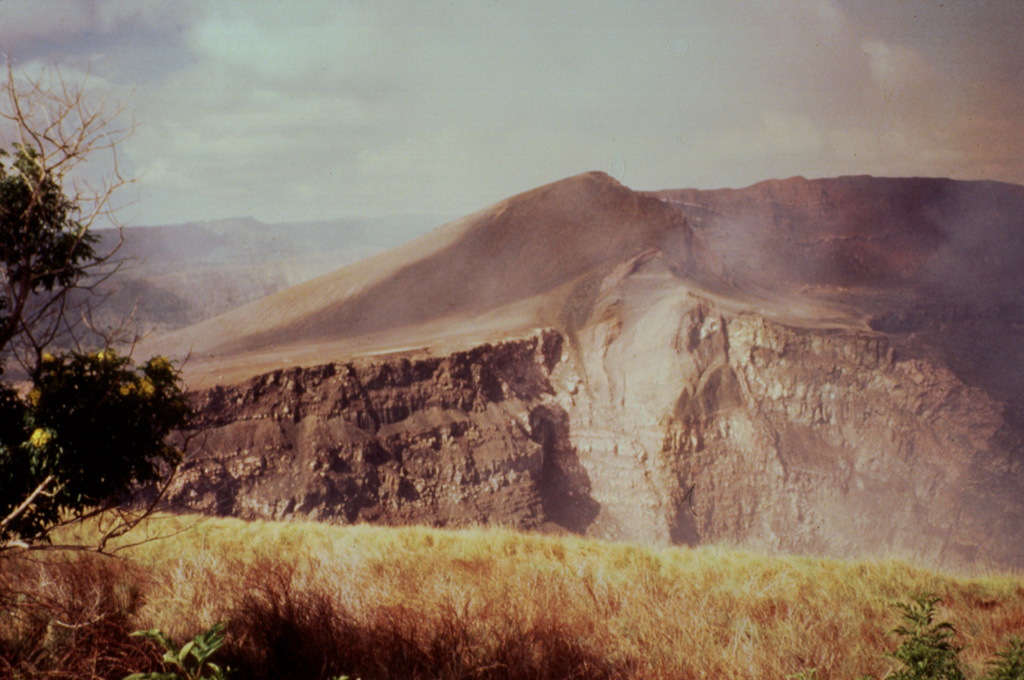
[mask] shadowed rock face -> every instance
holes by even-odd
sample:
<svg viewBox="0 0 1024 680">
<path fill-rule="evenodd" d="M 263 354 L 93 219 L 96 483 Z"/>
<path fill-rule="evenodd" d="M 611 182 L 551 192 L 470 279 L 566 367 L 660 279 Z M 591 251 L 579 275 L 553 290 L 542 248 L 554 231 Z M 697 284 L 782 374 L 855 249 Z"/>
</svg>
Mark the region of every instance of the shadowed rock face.
<svg viewBox="0 0 1024 680">
<path fill-rule="evenodd" d="M 482 346 L 440 358 L 396 358 L 378 362 L 352 362 L 273 372 L 230 387 L 218 387 L 197 395 L 197 408 L 203 416 L 203 454 L 185 462 L 167 500 L 213 514 L 278 518 L 299 515 L 335 521 L 418 522 L 461 525 L 497 520 L 525 528 L 540 528 L 552 515 L 574 530 L 585 530 L 587 521 L 546 509 L 555 499 L 546 487 L 554 485 L 557 496 L 587 492 L 585 474 L 576 480 L 563 410 L 554 401 L 550 375 L 562 352 L 562 336 L 548 330 L 523 340 Z M 549 485 L 536 484 L 544 476 Z"/>
<path fill-rule="evenodd" d="M 189 460 L 170 496 L 175 503 L 213 512 L 272 517 L 307 516 L 342 522 L 502 523 L 527 528 L 558 528 L 600 537 L 691 545 L 722 540 L 755 549 L 849 556 L 893 552 L 948 566 L 977 563 L 1024 566 L 1023 337 L 1024 250 L 1019 246 L 1024 190 L 1010 185 L 942 180 L 851 178 L 767 182 L 742 190 L 634 193 L 601 174 L 591 173 L 514 197 L 373 262 L 349 267 L 181 336 L 208 342 L 200 349 L 219 367 L 273 368 L 278 345 L 309 358 L 310 367 L 283 369 L 196 393 L 207 429 L 206 446 Z M 424 349 L 388 356 L 388 349 L 422 344 Z"/>
</svg>

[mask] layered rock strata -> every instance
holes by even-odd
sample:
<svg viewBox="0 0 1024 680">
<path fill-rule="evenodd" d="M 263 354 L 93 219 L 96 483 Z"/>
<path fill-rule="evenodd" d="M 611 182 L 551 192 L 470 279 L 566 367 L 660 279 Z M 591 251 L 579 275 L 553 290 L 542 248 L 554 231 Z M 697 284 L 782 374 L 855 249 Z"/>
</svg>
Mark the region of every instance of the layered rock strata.
<svg viewBox="0 0 1024 680">
<path fill-rule="evenodd" d="M 196 396 L 203 417 L 202 448 L 183 467 L 168 499 L 174 504 L 210 513 L 269 518 L 302 517 L 338 522 L 417 523 L 451 526 L 491 523 L 526 529 L 562 529 L 603 538 L 669 544 L 725 542 L 755 549 L 843 556 L 897 554 L 949 566 L 978 562 L 1024 565 L 1019 517 L 1024 516 L 1020 435 L 1004 418 L 1005 405 L 958 379 L 937 357 L 901 356 L 887 336 L 868 330 L 796 328 L 753 314 L 724 311 L 698 292 L 682 287 L 651 302 L 643 315 L 626 314 L 631 288 L 665 275 L 656 257 L 608 284 L 593 308 L 594 322 L 571 341 L 553 329 L 440 357 L 396 357 L 276 371 L 234 386 L 220 386 Z"/>
<path fill-rule="evenodd" d="M 551 402 L 553 391 L 548 374 L 562 355 L 561 336 L 547 331 L 522 340 L 483 346 L 444 357 L 395 358 L 377 362 L 363 361 L 274 371 L 234 386 L 218 386 L 195 396 L 201 418 L 196 451 L 183 465 L 168 496 L 169 502 L 209 513 L 268 518 L 299 516 L 344 522 L 463 524 L 492 521 L 533 528 L 544 523 L 543 498 L 535 482 L 545 470 L 545 447 L 556 447 L 554 427 L 565 417 Z"/>
</svg>

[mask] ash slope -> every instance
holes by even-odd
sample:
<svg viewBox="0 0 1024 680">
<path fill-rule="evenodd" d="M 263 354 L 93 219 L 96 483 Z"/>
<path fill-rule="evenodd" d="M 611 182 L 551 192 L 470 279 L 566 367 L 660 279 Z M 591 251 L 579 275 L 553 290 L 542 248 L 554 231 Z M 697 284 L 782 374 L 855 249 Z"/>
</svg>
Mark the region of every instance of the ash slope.
<svg viewBox="0 0 1024 680">
<path fill-rule="evenodd" d="M 440 228 L 405 245 L 305 283 L 160 340 L 157 349 L 191 348 L 197 365 L 209 364 L 232 375 L 244 375 L 250 365 L 284 365 L 285 354 L 307 363 L 372 351 L 432 345 L 505 336 L 543 325 L 571 325 L 583 319 L 592 291 L 581 290 L 619 263 L 652 248 L 669 254 L 680 267 L 703 278 L 709 262 L 680 212 L 662 200 L 632 192 L 602 173 L 590 173 L 538 188 Z"/>
<path fill-rule="evenodd" d="M 498 522 L 533 528 L 554 526 L 595 536 L 687 544 L 727 541 L 753 548 L 849 556 L 894 552 L 945 565 L 972 563 L 1024 564 L 1021 402 L 1022 317 L 1021 186 L 943 180 L 851 178 L 768 182 L 741 190 L 636 193 L 594 172 L 539 188 L 435 231 L 428 237 L 230 313 L 169 339 L 196 348 L 195 376 L 227 375 L 226 383 L 198 394 L 208 431 L 206 448 L 190 458 L 170 497 L 176 504 L 247 516 L 314 516 L 334 521 Z M 317 367 L 280 369 L 287 359 Z"/>
</svg>

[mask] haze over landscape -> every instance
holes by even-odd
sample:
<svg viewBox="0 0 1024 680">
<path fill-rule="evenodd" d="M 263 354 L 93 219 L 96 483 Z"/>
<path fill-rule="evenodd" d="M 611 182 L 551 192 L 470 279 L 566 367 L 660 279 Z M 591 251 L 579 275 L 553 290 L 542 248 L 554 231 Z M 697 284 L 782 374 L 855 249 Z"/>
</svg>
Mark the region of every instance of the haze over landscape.
<svg viewBox="0 0 1024 680">
<path fill-rule="evenodd" d="M 0 317 L 25 337 L 0 343 L 0 617 L 0 677 L 202 677 L 291 678 L 696 679 L 925 677 L 922 655 L 941 660 L 947 678 L 1020 678 L 1024 662 L 1024 158 L 1024 2 L 906 0 L 436 2 L 177 0 L 0 0 L 0 50 L 9 69 L 0 101 L 3 257 Z M 16 151 L 21 130 L 56 120 L 95 146 L 63 145 L 61 189 L 40 193 L 32 152 Z M 75 278 L 83 241 L 64 232 L 66 216 L 92 225 L 101 266 Z M 118 181 L 110 223 L 65 208 Z M 78 118 L 77 104 L 101 107 L 102 135 Z M 55 91 L 70 94 L 71 115 L 37 103 Z M 38 226 L 56 220 L 59 242 L 37 249 Z"/>
<path fill-rule="evenodd" d="M 181 359 L 208 437 L 182 468 L 167 501 L 179 509 L 252 518 L 458 525 L 484 523 L 664 544 L 729 543 L 755 549 L 852 557 L 893 552 L 936 565 L 1024 565 L 1023 383 L 1024 65 L 1018 38 L 1024 12 L 1016 2 L 881 5 L 809 0 L 778 6 L 740 3 L 500 5 L 242 4 L 93 2 L 39 5 L 0 2 L 0 34 L 15 75 L 57 66 L 64 78 L 128 99 L 138 127 L 121 149 L 122 171 L 140 178 L 120 218 L 152 227 L 127 230 L 124 251 L 140 265 L 111 290 L 112 312 L 132 310 L 155 331 L 137 350 Z"/>
<path fill-rule="evenodd" d="M 794 0 L 786 3 L 706 2 L 326 3 L 87 0 L 0 1 L 0 47 L 16 69 L 31 73 L 56 64 L 71 81 L 90 71 L 92 87 L 126 101 L 138 129 L 123 147 L 123 169 L 138 180 L 136 202 L 120 216 L 129 224 L 150 225 L 250 216 L 267 223 L 402 214 L 460 216 L 536 186 L 591 170 L 604 170 L 634 189 L 742 187 L 764 179 L 862 174 L 1024 181 L 1024 50 L 1020 42 L 1024 8 L 1015 0 L 880 3 L 855 0 Z"/>
</svg>

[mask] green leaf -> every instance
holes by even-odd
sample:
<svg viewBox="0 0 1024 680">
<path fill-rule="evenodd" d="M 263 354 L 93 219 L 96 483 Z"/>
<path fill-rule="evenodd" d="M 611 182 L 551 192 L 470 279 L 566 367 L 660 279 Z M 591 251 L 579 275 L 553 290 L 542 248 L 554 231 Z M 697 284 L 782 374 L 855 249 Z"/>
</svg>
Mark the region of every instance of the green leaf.
<svg viewBox="0 0 1024 680">
<path fill-rule="evenodd" d="M 152 629 L 148 630 L 141 630 L 131 633 L 130 636 L 135 637 L 142 637 L 156 641 L 169 651 L 173 651 L 175 647 L 172 641 L 159 629 Z"/>
<path fill-rule="evenodd" d="M 222 622 L 218 622 L 207 631 L 197 635 L 194 639 L 198 648 L 192 651 L 193 655 L 201 665 L 224 644 L 224 634 L 225 624 Z"/>
<path fill-rule="evenodd" d="M 166 663 L 168 663 L 183 669 L 185 668 L 179 659 L 175 650 L 171 649 L 163 654 L 162 660 Z"/>
<path fill-rule="evenodd" d="M 190 651 L 194 648 L 196 644 L 195 640 L 188 642 L 182 647 L 178 653 L 178 659 L 183 665 L 186 658 Z"/>
</svg>

